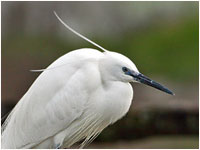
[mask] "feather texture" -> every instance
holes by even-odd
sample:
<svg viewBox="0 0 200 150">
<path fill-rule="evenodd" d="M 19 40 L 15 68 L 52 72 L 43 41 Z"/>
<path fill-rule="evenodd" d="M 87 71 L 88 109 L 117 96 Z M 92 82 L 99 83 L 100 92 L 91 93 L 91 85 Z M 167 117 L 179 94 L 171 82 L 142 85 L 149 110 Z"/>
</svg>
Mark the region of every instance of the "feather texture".
<svg viewBox="0 0 200 150">
<path fill-rule="evenodd" d="M 111 57 L 106 53 L 102 53 L 96 50 L 86 48 L 74 51 L 71 52 L 61 57 L 54 62 L 44 71 L 40 75 L 35 81 L 25 95 L 21 99 L 15 107 L 3 125 L 2 142 L 2 148 L 59 148 L 69 148 L 77 142 L 81 140 L 85 139 L 80 146 L 81 148 L 90 143 L 104 128 L 113 123 L 125 115 L 130 106 L 133 94 L 132 89 L 129 83 L 114 81 L 105 82 L 104 78 L 104 74 L 101 73 L 101 65 L 105 65 L 107 57 Z"/>
</svg>

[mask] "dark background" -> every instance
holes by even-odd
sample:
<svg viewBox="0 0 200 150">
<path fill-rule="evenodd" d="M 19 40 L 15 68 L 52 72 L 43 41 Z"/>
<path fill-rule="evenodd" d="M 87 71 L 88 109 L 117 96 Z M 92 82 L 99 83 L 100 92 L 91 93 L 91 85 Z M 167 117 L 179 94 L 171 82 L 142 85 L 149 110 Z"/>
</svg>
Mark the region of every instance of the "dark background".
<svg viewBox="0 0 200 150">
<path fill-rule="evenodd" d="M 33 73 L 28 70 L 45 68 L 56 59 L 66 53 L 73 50 L 85 47 L 97 48 L 86 42 L 64 28 L 62 24 L 57 20 L 53 13 L 54 9 L 61 18 L 76 30 L 99 44 L 109 50 L 121 53 L 129 57 L 136 65 L 140 72 L 165 85 L 175 93 L 175 96 L 171 96 L 149 87 L 138 84 L 133 84 L 134 92 L 133 102 L 129 113 L 122 119 L 113 125 L 104 130 L 100 135 L 88 148 L 198 148 L 199 118 L 198 76 L 199 68 L 198 63 L 199 19 L 198 12 L 199 6 L 198 2 L 2 2 L 2 22 L 1 27 L 2 47 L 2 69 L 2 109 L 1 107 L 2 116 L 12 108 L 20 99 L 25 93 L 40 73 Z"/>
</svg>

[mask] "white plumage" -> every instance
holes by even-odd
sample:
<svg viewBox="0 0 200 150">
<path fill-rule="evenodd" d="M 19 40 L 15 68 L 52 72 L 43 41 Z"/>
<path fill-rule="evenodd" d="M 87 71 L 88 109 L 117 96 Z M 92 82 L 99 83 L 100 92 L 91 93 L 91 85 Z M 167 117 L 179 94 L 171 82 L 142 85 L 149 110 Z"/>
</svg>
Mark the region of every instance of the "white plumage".
<svg viewBox="0 0 200 150">
<path fill-rule="evenodd" d="M 86 48 L 77 50 L 70 52 L 59 58 L 46 69 L 38 70 L 42 72 L 16 106 L 8 117 L 3 126 L 2 141 L 2 148 L 68 148 L 79 141 L 85 139 L 82 143 L 81 148 L 90 142 L 107 126 L 115 122 L 126 114 L 130 107 L 133 95 L 133 91 L 129 82 L 141 82 L 149 85 L 171 94 L 170 91 L 159 84 L 140 74 L 135 65 L 126 57 L 118 53 L 108 51 L 75 31 L 63 22 L 56 14 L 58 18 L 66 27 L 79 36 L 100 48 L 104 51 L 103 53 L 97 50 Z"/>
<path fill-rule="evenodd" d="M 109 79 L 113 76 L 112 75 L 102 74 L 100 70 L 104 70 L 109 58 L 118 60 L 118 57 L 124 57 L 119 54 L 112 52 L 106 52 L 102 53 L 93 49 L 82 49 L 73 51 L 61 57 L 49 66 L 36 80 L 25 95 L 22 98 L 16 106 L 11 115 L 9 122 L 2 135 L 2 148 L 54 148 L 64 143 L 65 147 L 69 147 L 78 141 L 86 137 L 87 137 L 86 141 L 102 131 L 106 127 L 126 114 L 130 106 L 133 93 L 130 84 Z M 111 69 L 109 64 L 107 70 Z"/>
</svg>

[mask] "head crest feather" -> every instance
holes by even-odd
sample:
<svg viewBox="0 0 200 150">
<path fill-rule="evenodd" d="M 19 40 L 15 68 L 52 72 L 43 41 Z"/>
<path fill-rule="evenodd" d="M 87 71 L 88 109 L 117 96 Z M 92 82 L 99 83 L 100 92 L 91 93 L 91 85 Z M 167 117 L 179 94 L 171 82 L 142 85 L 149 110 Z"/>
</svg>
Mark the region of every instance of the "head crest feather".
<svg viewBox="0 0 200 150">
<path fill-rule="evenodd" d="M 87 41 L 95 46 L 99 48 L 105 52 L 107 52 L 109 51 L 105 49 L 96 43 L 87 38 L 73 29 L 68 25 L 59 17 L 55 11 L 54 12 L 54 13 L 57 18 L 65 27 L 78 36 L 83 39 Z M 29 70 L 32 72 L 42 72 L 48 70 L 54 69 L 60 67 L 64 66 L 62 65 L 63 66 L 59 66 L 52 68 L 45 69 L 33 70 Z"/>
<path fill-rule="evenodd" d="M 54 13 L 58 20 L 68 29 L 81 38 L 87 41 L 95 46 L 99 48 L 105 52 L 109 51 L 107 50 L 96 43 L 87 38 L 79 33 L 73 29 L 68 25 L 59 17 L 55 11 L 54 12 Z"/>
</svg>

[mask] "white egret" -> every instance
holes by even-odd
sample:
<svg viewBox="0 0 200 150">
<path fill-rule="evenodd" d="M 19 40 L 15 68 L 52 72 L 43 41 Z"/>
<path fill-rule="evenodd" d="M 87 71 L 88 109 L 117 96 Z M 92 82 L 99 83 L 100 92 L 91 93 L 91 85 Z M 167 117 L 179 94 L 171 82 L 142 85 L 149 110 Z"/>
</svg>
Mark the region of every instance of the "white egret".
<svg viewBox="0 0 200 150">
<path fill-rule="evenodd" d="M 101 49 L 103 52 L 94 49 L 86 48 L 81 49 L 70 52 L 59 58 L 50 65 L 47 69 L 37 70 L 42 72 L 29 89 L 16 105 L 6 120 L 2 128 L 2 148 L 15 148 L 19 149 L 24 148 L 68 148 L 83 139 L 83 141 L 80 146 L 82 148 L 96 138 L 104 128 L 122 118 L 129 110 L 133 96 L 133 90 L 129 82 L 136 82 L 143 83 L 173 95 L 171 91 L 140 73 L 132 61 L 121 54 L 109 51 L 103 48 L 97 44 L 78 33 L 71 28 L 60 19 L 55 12 L 56 16 L 64 26 L 79 36 Z"/>
</svg>

